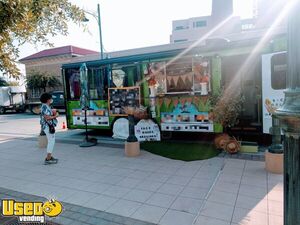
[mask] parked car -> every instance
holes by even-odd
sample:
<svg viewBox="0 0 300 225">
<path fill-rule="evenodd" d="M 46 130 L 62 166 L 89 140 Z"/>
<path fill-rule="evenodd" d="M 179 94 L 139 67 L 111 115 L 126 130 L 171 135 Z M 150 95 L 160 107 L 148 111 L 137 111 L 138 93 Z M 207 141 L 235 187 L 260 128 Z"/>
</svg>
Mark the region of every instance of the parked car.
<svg viewBox="0 0 300 225">
<path fill-rule="evenodd" d="M 63 91 L 53 91 L 55 92 L 51 92 L 53 100 L 52 107 L 56 109 L 58 109 L 58 111 L 64 111 L 65 109 L 65 104 L 64 95 Z"/>
</svg>

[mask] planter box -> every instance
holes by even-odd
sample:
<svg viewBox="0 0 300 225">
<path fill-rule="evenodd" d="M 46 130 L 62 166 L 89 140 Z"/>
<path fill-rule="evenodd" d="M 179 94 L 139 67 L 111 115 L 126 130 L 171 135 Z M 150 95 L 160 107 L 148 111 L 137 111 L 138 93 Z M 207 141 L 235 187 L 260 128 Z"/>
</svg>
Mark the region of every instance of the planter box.
<svg viewBox="0 0 300 225">
<path fill-rule="evenodd" d="M 266 170 L 269 172 L 277 174 L 283 174 L 283 153 L 281 154 L 269 153 L 271 152 L 267 151 L 265 153 L 265 162 Z"/>
</svg>

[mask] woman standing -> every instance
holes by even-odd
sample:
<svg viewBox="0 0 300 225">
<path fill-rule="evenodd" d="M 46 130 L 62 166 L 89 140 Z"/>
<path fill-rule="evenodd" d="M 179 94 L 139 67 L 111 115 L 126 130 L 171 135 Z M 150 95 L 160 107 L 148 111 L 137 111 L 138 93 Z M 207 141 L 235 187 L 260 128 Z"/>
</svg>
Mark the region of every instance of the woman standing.
<svg viewBox="0 0 300 225">
<path fill-rule="evenodd" d="M 53 103 L 52 95 L 48 93 L 45 93 L 41 95 L 40 100 L 42 102 L 41 111 L 41 118 L 40 122 L 42 129 L 45 133 L 47 137 L 48 142 L 47 149 L 47 155 L 45 159 L 45 165 L 50 164 L 54 164 L 58 162 L 58 159 L 55 159 L 52 155 L 55 143 L 55 128 L 57 124 L 57 119 L 58 115 L 55 109 L 51 109 L 50 105 Z"/>
</svg>

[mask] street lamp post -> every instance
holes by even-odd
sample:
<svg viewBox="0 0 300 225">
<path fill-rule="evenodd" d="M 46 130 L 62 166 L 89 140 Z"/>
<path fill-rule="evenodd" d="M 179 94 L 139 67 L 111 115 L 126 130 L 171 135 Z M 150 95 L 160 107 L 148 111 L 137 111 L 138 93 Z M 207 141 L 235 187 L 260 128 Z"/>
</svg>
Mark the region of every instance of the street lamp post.
<svg viewBox="0 0 300 225">
<path fill-rule="evenodd" d="M 287 88 L 283 106 L 275 112 L 280 120 L 284 135 L 284 225 L 300 225 L 300 145 L 299 141 L 300 133 L 300 63 L 300 42 L 299 44 L 300 36 L 300 1 L 296 0 L 291 10 L 288 21 L 288 31 L 287 35 L 288 41 L 288 49 L 287 57 L 288 55 Z"/>
<path fill-rule="evenodd" d="M 99 31 L 100 45 L 100 58 L 101 56 L 100 60 L 101 59 L 105 58 L 103 56 L 103 49 L 102 34 L 101 20 L 100 11 L 100 4 L 97 4 L 98 20 Z"/>
<path fill-rule="evenodd" d="M 102 32 L 101 22 L 100 9 L 100 4 L 97 4 L 97 15 L 96 15 L 93 13 L 89 12 L 85 10 L 83 11 L 86 13 L 92 16 L 96 19 L 98 26 L 99 31 L 100 47 L 100 59 L 103 59 L 104 57 L 103 49 Z M 84 20 L 84 21 L 88 22 L 89 21 L 86 17 Z"/>
</svg>

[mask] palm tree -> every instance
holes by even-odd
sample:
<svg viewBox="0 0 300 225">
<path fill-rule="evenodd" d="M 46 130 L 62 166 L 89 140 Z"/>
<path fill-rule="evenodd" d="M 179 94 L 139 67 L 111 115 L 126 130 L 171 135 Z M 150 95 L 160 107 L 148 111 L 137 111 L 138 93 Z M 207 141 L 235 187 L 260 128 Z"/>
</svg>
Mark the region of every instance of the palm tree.
<svg viewBox="0 0 300 225">
<path fill-rule="evenodd" d="M 27 88 L 31 90 L 32 91 L 39 91 L 36 93 L 40 93 L 41 89 L 44 92 L 46 92 L 47 87 L 50 88 L 54 88 L 60 86 L 61 84 L 60 80 L 55 76 L 54 75 L 50 75 L 44 72 L 42 72 L 32 71 L 28 76 L 27 74 L 26 80 L 27 84 Z M 32 113 L 33 112 L 35 114 L 39 114 L 40 112 L 40 105 L 39 103 L 37 104 L 33 101 L 34 104 L 31 104 L 29 107 Z"/>
<path fill-rule="evenodd" d="M 47 87 L 54 88 L 60 86 L 61 84 L 60 80 L 56 77 L 57 76 L 46 74 L 48 73 L 38 72 L 35 71 L 33 72 L 27 76 L 26 81 L 27 79 L 27 87 L 32 90 L 35 89 L 42 89 L 45 93 Z"/>
</svg>

